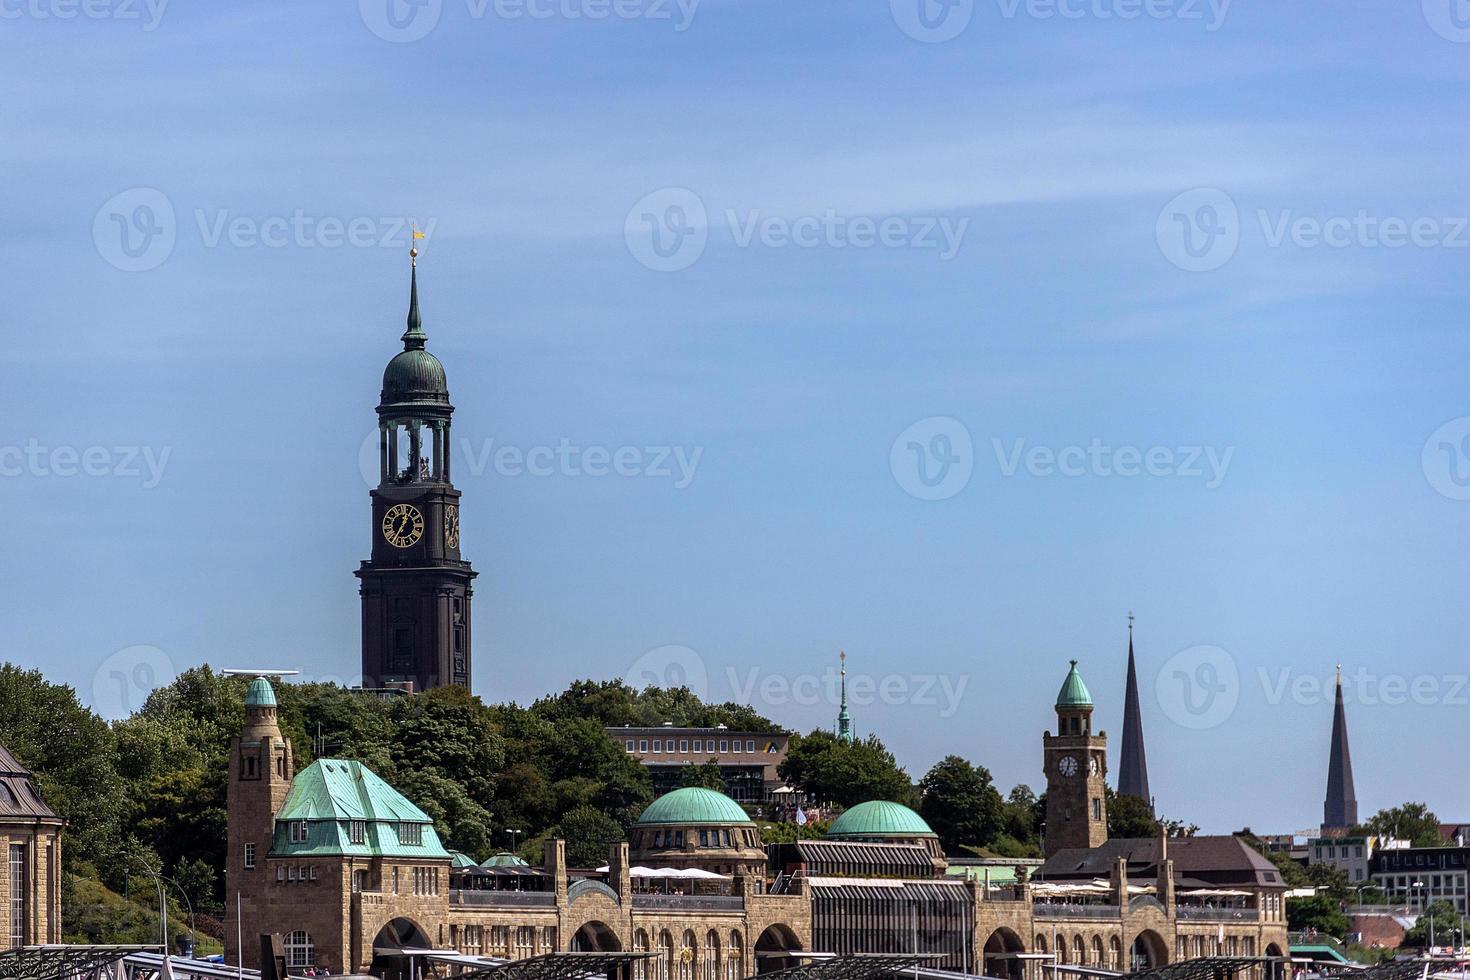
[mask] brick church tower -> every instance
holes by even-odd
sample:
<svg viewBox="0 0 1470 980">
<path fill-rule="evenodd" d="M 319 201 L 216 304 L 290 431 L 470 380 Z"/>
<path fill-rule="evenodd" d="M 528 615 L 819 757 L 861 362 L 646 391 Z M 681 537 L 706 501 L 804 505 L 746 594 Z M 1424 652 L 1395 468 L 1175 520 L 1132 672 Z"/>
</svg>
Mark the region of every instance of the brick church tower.
<svg viewBox="0 0 1470 980">
<path fill-rule="evenodd" d="M 1058 734 L 1044 733 L 1044 766 L 1047 779 L 1047 807 L 1045 837 L 1045 853 L 1048 859 L 1061 850 L 1098 847 L 1107 840 L 1106 784 L 1107 768 L 1107 739 L 1104 733 L 1094 734 L 1092 727 L 1093 701 L 1074 660 L 1055 705 L 1058 718 Z"/>
<path fill-rule="evenodd" d="M 258 917 L 264 905 L 267 886 L 266 857 L 271 849 L 276 817 L 289 792 L 294 775 L 292 747 L 279 728 L 276 699 L 270 681 L 257 677 L 252 683 L 245 699 L 246 721 L 239 736 L 231 740 L 227 789 L 228 841 L 225 887 L 226 896 L 225 939 L 226 963 L 240 963 L 236 932 L 237 912 L 247 921 Z M 253 969 L 258 968 L 259 940 L 247 931 L 244 942 L 243 966 Z"/>
<path fill-rule="evenodd" d="M 401 339 L 405 348 L 391 359 L 385 370 L 378 409 L 380 437 L 380 483 L 372 492 L 371 557 L 355 572 L 361 583 L 363 686 L 371 688 L 411 682 L 418 691 L 449 685 L 471 686 L 471 601 L 476 573 L 460 553 L 460 492 L 452 484 L 451 404 L 443 364 L 428 350 L 419 307 L 414 249 L 407 328 Z"/>
</svg>

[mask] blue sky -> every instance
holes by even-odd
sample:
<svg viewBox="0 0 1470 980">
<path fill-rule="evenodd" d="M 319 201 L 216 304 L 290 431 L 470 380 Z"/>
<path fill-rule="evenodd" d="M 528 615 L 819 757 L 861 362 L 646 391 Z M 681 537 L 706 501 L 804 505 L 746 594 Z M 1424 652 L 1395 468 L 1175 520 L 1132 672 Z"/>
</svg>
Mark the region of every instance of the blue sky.
<svg viewBox="0 0 1470 980">
<path fill-rule="evenodd" d="M 832 723 L 830 673 L 844 648 L 860 690 L 858 729 L 882 735 L 915 777 L 949 751 L 988 765 L 1001 785 L 1042 785 L 1039 739 L 1070 658 L 1080 659 L 1105 729 L 1120 729 L 1127 612 L 1136 620 L 1152 781 L 1162 811 L 1214 830 L 1296 831 L 1321 820 L 1333 664 L 1345 663 L 1362 810 L 1423 798 L 1446 819 L 1470 820 L 1470 787 L 1403 760 L 1444 755 L 1470 710 L 1460 616 L 1470 562 L 1466 293 L 1470 200 L 1464 179 L 1470 24 L 1445 2 L 975 1 L 918 10 L 918 0 L 442 1 L 311 4 L 0 0 L 6 302 L 0 502 L 6 512 L 4 658 L 40 668 L 113 716 L 186 665 L 269 665 L 350 680 L 359 660 L 355 567 L 370 549 L 367 486 L 358 467 L 384 363 L 398 347 L 406 299 L 408 220 L 430 230 L 420 268 L 425 327 L 450 373 L 467 556 L 476 564 L 476 693 L 521 702 L 583 676 L 690 677 L 716 699 L 743 698 L 794 729 Z"/>
</svg>

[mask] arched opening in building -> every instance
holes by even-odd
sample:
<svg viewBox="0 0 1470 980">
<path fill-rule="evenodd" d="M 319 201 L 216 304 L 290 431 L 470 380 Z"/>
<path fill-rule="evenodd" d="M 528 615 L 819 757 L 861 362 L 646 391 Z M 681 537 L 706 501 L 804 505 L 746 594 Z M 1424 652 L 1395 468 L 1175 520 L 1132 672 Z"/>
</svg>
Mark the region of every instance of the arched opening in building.
<svg viewBox="0 0 1470 980">
<path fill-rule="evenodd" d="M 378 933 L 373 942 L 373 956 L 369 972 L 386 980 L 412 980 L 413 969 L 410 958 L 400 951 L 408 949 L 421 950 L 433 948 L 433 943 L 423 929 L 410 919 L 399 917 L 388 922 Z"/>
<path fill-rule="evenodd" d="M 1265 972 L 1267 980 L 1282 980 L 1286 975 L 1286 964 L 1285 955 L 1280 947 L 1273 942 L 1266 947 L 1265 954 L 1268 959 Z"/>
<path fill-rule="evenodd" d="M 788 953 L 801 950 L 800 942 L 790 928 L 782 924 L 769 926 L 760 936 L 755 943 L 756 969 L 757 974 L 763 974 L 791 968 L 798 964 Z"/>
<path fill-rule="evenodd" d="M 1122 941 L 1117 935 L 1110 938 L 1109 951 L 1109 962 L 1107 968 L 1115 972 L 1122 972 L 1124 968 L 1123 960 Z"/>
<path fill-rule="evenodd" d="M 1009 929 L 1001 928 L 993 932 L 987 940 L 983 949 L 983 972 L 985 976 L 1005 980 L 1021 980 L 1025 962 L 1019 955 L 1024 952 L 1024 946 L 1019 936 Z"/>
<path fill-rule="evenodd" d="M 1145 930 L 1138 935 L 1132 945 L 1130 955 L 1130 971 L 1153 970 L 1168 964 L 1167 948 L 1162 938 L 1156 933 L 1150 930 Z"/>
<path fill-rule="evenodd" d="M 571 949 L 577 952 L 622 952 L 622 944 L 616 933 L 605 922 L 594 920 L 585 923 L 577 929 L 572 938 Z"/>
</svg>

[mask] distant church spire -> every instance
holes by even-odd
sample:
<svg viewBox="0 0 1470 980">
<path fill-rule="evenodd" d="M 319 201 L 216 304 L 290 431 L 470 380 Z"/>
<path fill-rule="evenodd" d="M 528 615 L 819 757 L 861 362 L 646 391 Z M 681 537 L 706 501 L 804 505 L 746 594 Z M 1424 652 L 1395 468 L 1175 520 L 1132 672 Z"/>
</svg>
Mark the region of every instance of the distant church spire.
<svg viewBox="0 0 1470 980">
<path fill-rule="evenodd" d="M 1152 813 L 1153 803 L 1149 787 L 1133 639 L 1133 614 L 1129 612 L 1129 640 L 1127 674 L 1122 740 L 1121 742 L 1118 793 L 1136 797 L 1144 802 Z"/>
<path fill-rule="evenodd" d="M 424 349 L 428 338 L 423 330 L 419 305 L 416 274 L 416 262 L 419 252 L 415 244 L 410 250 L 411 264 L 411 288 L 410 303 L 407 318 L 407 329 L 400 339 L 404 342 L 405 350 Z M 416 237 L 420 234 L 415 232 Z"/>
<path fill-rule="evenodd" d="M 1323 830 L 1348 829 L 1358 824 L 1358 807 L 1355 791 L 1347 727 L 1342 679 L 1342 668 L 1339 663 L 1337 670 L 1335 705 L 1331 741 L 1327 793 L 1324 805 Z"/>
<path fill-rule="evenodd" d="M 841 682 L 841 694 L 840 707 L 837 720 L 837 736 L 840 741 L 848 743 L 855 741 L 846 695 L 846 672 L 845 661 L 846 657 L 845 651 L 840 653 L 841 668 L 840 672 Z"/>
</svg>

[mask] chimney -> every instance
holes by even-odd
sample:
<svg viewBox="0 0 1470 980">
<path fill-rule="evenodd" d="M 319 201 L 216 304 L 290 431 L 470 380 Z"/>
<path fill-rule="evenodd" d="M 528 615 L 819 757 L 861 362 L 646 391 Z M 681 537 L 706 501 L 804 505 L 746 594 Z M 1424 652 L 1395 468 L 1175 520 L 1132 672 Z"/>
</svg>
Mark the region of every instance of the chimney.
<svg viewBox="0 0 1470 980">
<path fill-rule="evenodd" d="M 617 893 L 621 901 L 625 903 L 631 901 L 630 853 L 629 844 L 624 840 L 613 845 L 610 853 L 609 868 L 610 885 Z"/>
<path fill-rule="evenodd" d="M 552 838 L 546 842 L 544 857 L 544 869 L 553 877 L 557 904 L 564 905 L 567 900 L 568 880 L 566 862 L 566 852 L 565 841 L 559 838 Z"/>
<path fill-rule="evenodd" d="M 1164 907 L 1171 919 L 1175 914 L 1174 879 L 1174 863 L 1169 854 L 1169 843 L 1167 829 L 1161 825 L 1159 835 L 1158 848 L 1159 852 L 1158 865 L 1157 899 Z"/>
</svg>

